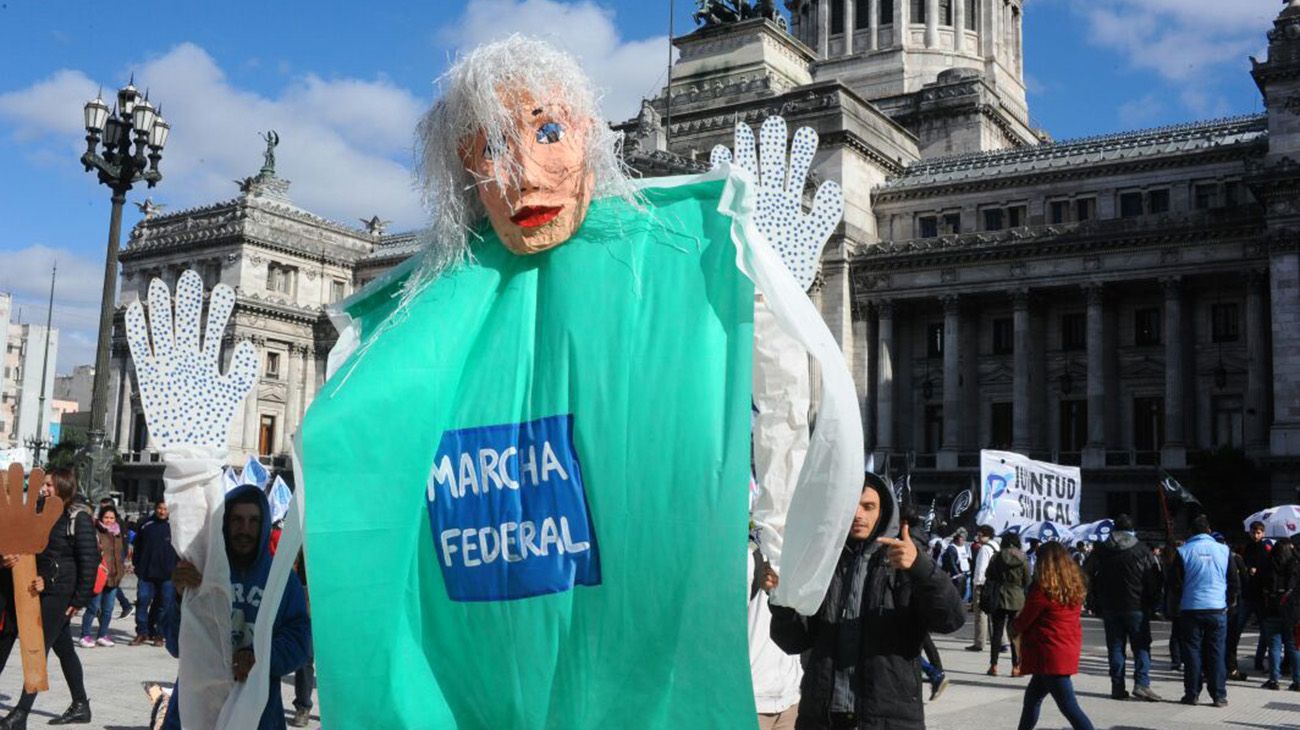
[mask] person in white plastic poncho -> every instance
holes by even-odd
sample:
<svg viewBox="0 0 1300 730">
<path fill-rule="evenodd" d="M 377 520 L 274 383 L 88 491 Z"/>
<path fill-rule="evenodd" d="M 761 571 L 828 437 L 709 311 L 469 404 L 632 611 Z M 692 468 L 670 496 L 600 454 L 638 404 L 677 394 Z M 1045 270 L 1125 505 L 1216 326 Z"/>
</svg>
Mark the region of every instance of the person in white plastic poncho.
<svg viewBox="0 0 1300 730">
<path fill-rule="evenodd" d="M 573 59 L 546 43 L 516 36 L 477 49 L 454 63 L 419 131 L 420 178 L 434 214 L 425 250 L 333 311 L 342 330 L 326 384 L 297 436 L 297 489 L 262 601 L 278 601 L 304 535 L 312 568 L 313 626 L 323 720 L 330 727 L 751 727 L 755 717 L 746 648 L 744 554 L 751 398 L 758 410 L 752 445 L 761 491 L 753 512 L 763 553 L 781 577 L 771 601 L 809 614 L 819 607 L 859 496 L 864 466 L 857 396 L 843 356 L 805 292 L 844 204 L 837 184 L 823 183 L 806 213 L 802 193 L 818 140 L 811 129 L 798 130 L 789 144 L 784 119 L 766 119 L 757 144 L 747 124 L 737 124 L 735 151 L 715 149 L 709 174 L 634 182 L 626 177 L 589 81 Z M 155 280 L 150 288 L 150 346 L 140 305 L 128 311 L 132 350 L 151 436 L 163 455 L 175 547 L 204 572 L 203 588 L 186 597 L 181 626 L 182 725 L 187 728 L 247 728 L 256 722 L 267 692 L 268 612 L 260 613 L 253 633 L 255 661 L 245 683 L 230 683 L 229 603 L 220 529 L 221 475 L 232 414 L 255 383 L 256 355 L 248 343 L 235 347 L 229 374 L 219 372 L 220 338 L 235 298 L 223 285 L 213 289 L 205 342 L 200 343 L 201 283 L 188 271 L 178 283 L 174 329 L 167 287 Z M 809 355 L 817 361 L 823 383 L 816 430 L 807 433 Z"/>
</svg>

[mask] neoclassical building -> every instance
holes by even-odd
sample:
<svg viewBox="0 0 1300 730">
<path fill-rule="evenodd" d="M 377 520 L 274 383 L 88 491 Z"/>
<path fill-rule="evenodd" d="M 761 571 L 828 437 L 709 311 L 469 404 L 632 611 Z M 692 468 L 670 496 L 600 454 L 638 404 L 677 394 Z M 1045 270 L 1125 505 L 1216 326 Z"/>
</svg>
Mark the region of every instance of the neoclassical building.
<svg viewBox="0 0 1300 730">
<path fill-rule="evenodd" d="M 1179 476 L 1216 448 L 1238 449 L 1258 464 L 1262 478 L 1239 487 L 1259 491 L 1259 501 L 1295 501 L 1300 472 L 1300 17 L 1300 7 L 1284 9 L 1269 34 L 1269 55 L 1252 69 L 1267 110 L 1264 114 L 1059 142 L 1032 126 L 1025 97 L 1020 0 L 788 0 L 789 26 L 762 19 L 707 26 L 673 40 L 681 53 L 668 84 L 622 129 L 629 163 L 647 176 L 701 170 L 714 144 L 730 144 L 737 120 L 755 126 L 772 113 L 817 130 L 822 140 L 812 177 L 840 181 L 846 194 L 846 219 L 828 246 L 812 293 L 851 365 L 861 394 L 868 449 L 881 469 L 912 472 L 918 490 L 946 494 L 972 483 L 980 448 L 1006 448 L 1084 468 L 1084 517 L 1129 510 L 1149 525 L 1155 520 L 1152 486 L 1163 470 Z M 361 229 L 333 223 L 294 206 L 274 172 L 245 181 L 238 199 L 142 221 L 123 252 L 123 306 L 141 295 L 150 276 L 172 281 L 187 266 L 234 287 L 240 298 L 226 340 L 252 339 L 263 356 L 263 378 L 231 433 L 232 462 L 254 454 L 276 464 L 323 378 L 324 357 L 335 336 L 322 308 L 418 250 L 414 234 L 385 235 L 378 216 Z M 129 494 L 159 487 L 160 466 L 148 449 L 123 345 L 118 343 L 115 435 L 125 454 L 120 479 Z"/>
</svg>

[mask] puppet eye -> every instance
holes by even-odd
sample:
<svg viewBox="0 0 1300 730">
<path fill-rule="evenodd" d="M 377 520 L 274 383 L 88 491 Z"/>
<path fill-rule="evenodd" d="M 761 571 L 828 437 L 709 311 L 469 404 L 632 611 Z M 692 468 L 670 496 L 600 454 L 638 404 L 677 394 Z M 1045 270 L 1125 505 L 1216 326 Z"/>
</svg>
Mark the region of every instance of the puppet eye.
<svg viewBox="0 0 1300 730">
<path fill-rule="evenodd" d="M 551 144 L 560 141 L 564 135 L 564 127 L 560 123 L 554 122 L 548 122 L 539 127 L 537 132 L 536 139 L 539 144 Z"/>
</svg>

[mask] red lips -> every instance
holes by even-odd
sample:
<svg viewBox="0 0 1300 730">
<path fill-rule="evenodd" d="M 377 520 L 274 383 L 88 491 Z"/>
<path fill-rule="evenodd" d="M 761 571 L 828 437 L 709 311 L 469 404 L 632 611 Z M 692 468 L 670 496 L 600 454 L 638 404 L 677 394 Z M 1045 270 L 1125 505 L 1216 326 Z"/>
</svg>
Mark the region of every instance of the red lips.
<svg viewBox="0 0 1300 730">
<path fill-rule="evenodd" d="M 564 210 L 562 206 L 555 207 L 549 206 L 527 206 L 522 208 L 511 217 L 511 221 L 523 228 L 532 228 L 542 226 L 556 218 Z"/>
</svg>

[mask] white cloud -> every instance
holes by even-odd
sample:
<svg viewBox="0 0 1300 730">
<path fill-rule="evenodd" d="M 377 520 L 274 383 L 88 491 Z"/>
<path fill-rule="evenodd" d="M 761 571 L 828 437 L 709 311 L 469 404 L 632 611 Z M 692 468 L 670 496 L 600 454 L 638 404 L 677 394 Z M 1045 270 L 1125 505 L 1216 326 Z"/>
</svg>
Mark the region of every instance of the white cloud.
<svg viewBox="0 0 1300 730">
<path fill-rule="evenodd" d="M 295 76 L 274 96 L 263 95 L 232 85 L 219 65 L 204 49 L 186 42 L 137 66 L 136 86 L 147 87 L 173 128 L 160 168 L 165 178 L 150 195 L 175 209 L 230 198 L 237 194 L 233 180 L 255 174 L 262 164 L 260 131 L 275 129 L 282 140 L 277 152 L 277 172 L 294 183 L 289 195 L 300 206 L 343 222 L 376 214 L 394 221 L 397 228 L 415 228 L 425 219 L 413 186 L 409 165 L 414 126 L 424 104 L 412 94 L 384 79 L 323 79 L 315 75 Z M 79 110 L 99 85 L 79 70 L 64 69 L 29 87 L 0 95 L 0 118 L 9 121 L 17 138 L 42 142 L 28 148 L 36 159 L 56 145 L 60 153 L 83 146 Z M 106 93 L 117 87 L 105 83 Z"/>
<path fill-rule="evenodd" d="M 636 115 L 642 98 L 658 94 L 666 77 L 668 40 L 666 34 L 639 40 L 627 40 L 622 37 L 614 21 L 614 13 L 589 0 L 562 2 L 558 0 L 473 0 L 452 24 L 441 29 L 437 35 L 439 42 L 456 50 L 465 50 L 512 33 L 520 33 L 543 38 L 574 54 L 604 94 L 603 111 L 609 121 L 622 121 Z"/>
<path fill-rule="evenodd" d="M 1095 43 L 1119 52 L 1135 67 L 1154 70 L 1170 81 L 1191 82 L 1207 73 L 1244 67 L 1248 54 L 1257 49 L 1278 7 L 1270 0 L 1071 0 L 1074 9 L 1088 21 L 1088 37 Z"/>
<path fill-rule="evenodd" d="M 1161 97 L 1155 94 L 1147 94 L 1140 98 L 1131 100 L 1120 105 L 1118 109 L 1118 116 L 1122 125 L 1127 128 L 1137 128 L 1149 126 L 1167 112 L 1165 104 Z"/>
<path fill-rule="evenodd" d="M 0 250 L 0 290 L 13 296 L 12 321 L 44 325 L 48 303 L 51 266 L 57 262 L 59 268 L 56 282 L 52 325 L 60 331 L 56 373 L 70 372 L 76 365 L 93 363 L 98 323 L 100 296 L 102 289 L 103 261 L 66 249 L 40 245 L 14 250 Z"/>
</svg>

